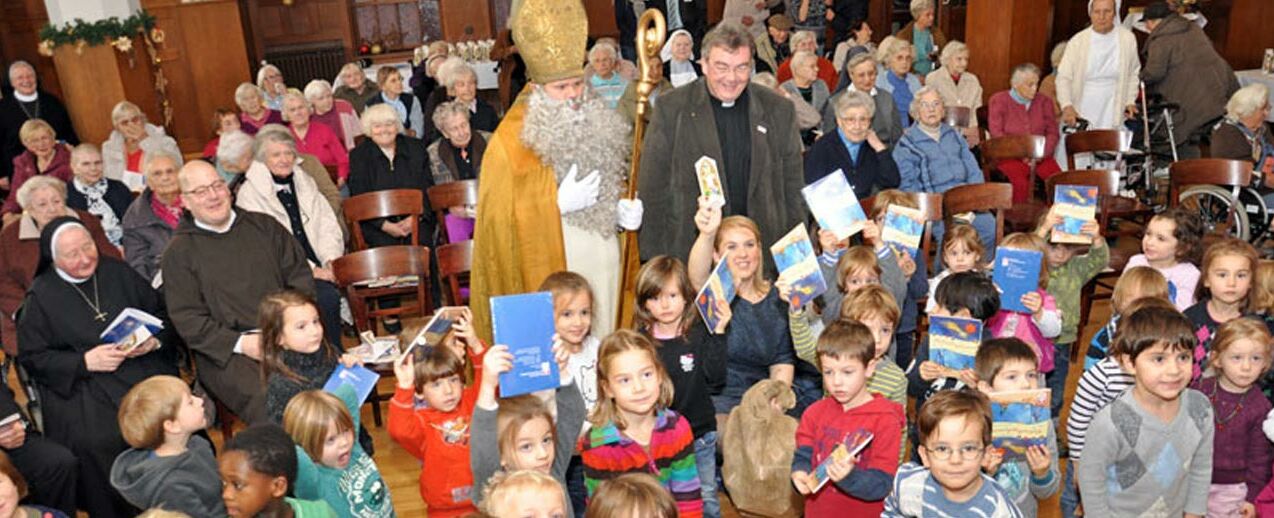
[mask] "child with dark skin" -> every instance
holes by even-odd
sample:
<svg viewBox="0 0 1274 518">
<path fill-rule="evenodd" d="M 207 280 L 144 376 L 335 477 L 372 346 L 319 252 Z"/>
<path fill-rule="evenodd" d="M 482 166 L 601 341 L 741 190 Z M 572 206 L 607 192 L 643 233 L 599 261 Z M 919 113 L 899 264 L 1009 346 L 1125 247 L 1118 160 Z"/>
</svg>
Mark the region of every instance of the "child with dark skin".
<svg viewBox="0 0 1274 518">
<path fill-rule="evenodd" d="M 253 426 L 239 432 L 228 441 L 218 462 L 223 486 L 222 493 L 228 516 L 235 518 L 335 518 L 335 513 L 326 502 L 298 500 L 286 497 L 296 476 L 297 464 L 295 447 L 289 435 L 277 424 Z"/>
</svg>

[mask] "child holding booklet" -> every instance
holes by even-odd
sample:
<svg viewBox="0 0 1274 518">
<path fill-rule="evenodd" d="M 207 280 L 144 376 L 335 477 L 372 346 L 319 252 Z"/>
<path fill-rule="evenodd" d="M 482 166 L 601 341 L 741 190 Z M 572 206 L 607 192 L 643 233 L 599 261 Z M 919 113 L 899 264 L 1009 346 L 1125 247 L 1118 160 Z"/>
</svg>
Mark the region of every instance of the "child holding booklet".
<svg viewBox="0 0 1274 518">
<path fill-rule="evenodd" d="M 1047 245 L 1038 235 L 1023 233 L 1013 233 L 1004 238 L 1001 245 L 1002 249 L 1039 252 L 1038 276 L 1036 289 L 1023 294 L 1019 301 L 1030 313 L 1026 315 L 1006 308 L 1002 301 L 1000 311 L 987 322 L 988 334 L 995 338 L 1015 337 L 1024 341 L 1036 352 L 1039 372 L 1050 373 L 1054 367 L 1054 345 L 1051 339 L 1061 334 L 1062 317 L 1051 294 L 1046 290 L 1050 276 L 1046 267 Z M 999 267 L 1004 258 L 997 257 L 997 267 Z"/>
<path fill-rule="evenodd" d="M 922 253 L 918 253 L 915 259 L 896 253 L 900 269 L 907 280 L 906 296 L 902 299 L 895 299 L 900 308 L 901 314 L 896 324 L 895 335 L 891 348 L 895 362 L 904 370 L 910 367 L 914 351 L 916 334 L 919 318 L 919 302 L 928 295 L 929 285 L 929 268 L 926 257 Z M 894 205 L 911 209 L 919 209 L 915 195 L 895 189 L 887 189 L 876 194 L 871 216 L 878 225 L 882 225 L 889 206 Z"/>
<path fill-rule="evenodd" d="M 1004 452 L 994 448 L 984 456 L 982 466 L 1013 499 L 1015 503 L 1025 516 L 1032 517 L 1037 515 L 1040 501 L 1049 499 L 1058 491 L 1060 481 L 1057 440 L 1053 426 L 1047 426 L 1045 445 L 1037 445 L 1027 448 L 1024 456 L 1009 462 L 1004 462 Z M 977 352 L 975 368 L 978 376 L 978 390 L 990 397 L 993 393 L 1023 391 L 1038 389 L 1040 385 L 1036 354 L 1026 343 L 1016 338 L 999 338 L 986 341 Z"/>
<path fill-rule="evenodd" d="M 986 251 L 976 230 L 970 225 L 957 223 L 952 225 L 947 231 L 941 249 L 943 271 L 937 275 L 929 279 L 928 297 L 925 309 L 925 314 L 931 314 L 936 306 L 936 291 L 942 280 L 953 274 L 970 271 L 982 271 L 985 267 Z"/>
<path fill-rule="evenodd" d="M 872 516 L 880 514 L 898 464 L 898 453 L 905 420 L 903 406 L 865 389 L 877 363 L 875 341 L 870 330 L 858 322 L 839 320 L 829 325 L 818 339 L 818 359 L 828 396 L 810 406 L 803 415 L 796 434 L 797 448 L 792 465 L 792 482 L 799 492 L 806 496 L 805 516 Z M 863 436 L 865 432 L 874 437 L 860 451 L 838 456 L 837 447 L 856 448 L 855 444 L 845 445 L 848 437 Z M 821 488 L 815 469 L 827 461 L 825 475 L 835 488 Z"/>
<path fill-rule="evenodd" d="M 1000 307 L 999 294 L 990 278 L 980 273 L 966 271 L 947 276 L 938 287 L 935 297 L 935 308 L 930 315 L 969 318 L 983 322 L 997 313 Z M 926 336 L 917 350 L 915 361 L 916 367 L 908 372 L 908 392 L 917 399 L 916 405 L 923 405 L 924 401 L 939 391 L 976 385 L 976 375 L 972 369 L 955 371 L 930 360 L 930 337 Z"/>
</svg>

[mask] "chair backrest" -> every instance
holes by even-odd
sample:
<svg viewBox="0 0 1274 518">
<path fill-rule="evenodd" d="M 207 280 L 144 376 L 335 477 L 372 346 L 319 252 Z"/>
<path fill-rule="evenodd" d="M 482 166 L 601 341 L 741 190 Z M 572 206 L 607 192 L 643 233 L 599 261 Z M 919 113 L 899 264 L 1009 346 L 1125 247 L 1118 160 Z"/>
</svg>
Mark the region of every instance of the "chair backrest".
<svg viewBox="0 0 1274 518">
<path fill-rule="evenodd" d="M 1182 186 L 1206 184 L 1245 187 L 1251 183 L 1253 168 L 1251 161 L 1207 158 L 1209 159 L 1190 159 L 1177 161 L 1170 166 L 1169 201 L 1170 206 L 1176 206 L 1178 200 Z"/>
<path fill-rule="evenodd" d="M 395 216 L 410 216 L 411 224 L 411 241 L 413 245 L 419 244 L 419 218 L 423 213 L 423 194 L 417 189 L 392 189 L 366 193 L 348 198 L 343 202 L 342 209 L 353 235 L 353 246 L 355 251 L 366 249 L 367 245 L 360 223 L 367 220 Z"/>
<path fill-rule="evenodd" d="M 427 191 L 430 206 L 435 213 L 437 222 L 443 222 L 448 211 L 451 207 L 470 206 L 477 206 L 478 188 L 477 180 L 460 180 L 430 187 Z M 437 244 L 448 243 L 453 241 L 448 234 L 446 225 L 439 225 L 441 239 Z"/>
<path fill-rule="evenodd" d="M 950 189 L 942 195 L 942 210 L 945 220 L 950 220 L 954 215 L 969 212 L 990 210 L 994 212 L 996 220 L 996 239 L 997 243 L 1003 237 L 1004 229 L 1004 211 L 1013 207 L 1012 194 L 1012 185 L 1008 183 L 985 183 L 958 186 Z"/>
<path fill-rule="evenodd" d="M 338 166 L 334 165 L 323 165 L 333 183 L 337 183 L 339 178 L 339 170 Z"/>
<path fill-rule="evenodd" d="M 347 254 L 332 261 L 332 271 L 338 285 L 346 287 L 359 282 L 395 276 L 415 275 L 420 277 L 422 286 L 428 286 L 429 266 L 429 248 L 424 246 L 404 245 L 394 245 L 367 249 Z"/>
<path fill-rule="evenodd" d="M 465 305 L 469 301 L 461 293 L 462 281 L 464 276 L 471 271 L 473 258 L 473 240 L 465 240 L 459 242 L 442 245 L 437 248 L 437 257 L 439 278 L 447 283 L 449 299 L 448 304 L 455 305 Z"/>
<path fill-rule="evenodd" d="M 952 106 L 946 108 L 945 121 L 948 125 L 959 128 L 968 128 L 973 127 L 974 117 L 976 116 L 974 112 L 971 108 L 962 106 Z"/>
<path fill-rule="evenodd" d="M 1006 135 L 987 140 L 981 144 L 982 164 L 984 176 L 984 181 L 990 182 L 993 178 L 992 174 L 996 169 L 997 163 L 1002 160 L 1026 160 L 1030 167 L 1029 180 L 1027 184 L 1030 197 L 1034 198 L 1036 174 L 1035 163 L 1045 157 L 1046 138 L 1042 136 L 1036 135 Z"/>
<path fill-rule="evenodd" d="M 1066 136 L 1065 143 L 1067 158 L 1067 170 L 1076 170 L 1075 159 L 1076 154 L 1103 152 L 1116 154 L 1116 168 L 1121 170 L 1123 163 L 1123 156 L 1130 150 L 1132 138 L 1130 132 L 1119 130 L 1091 130 L 1082 131 Z"/>
<path fill-rule="evenodd" d="M 1098 191 L 1097 212 L 1097 222 L 1104 233 L 1109 220 L 1109 201 L 1112 196 L 1117 196 L 1120 178 L 1120 172 L 1116 170 L 1079 170 L 1077 171 L 1065 171 L 1054 175 L 1046 180 L 1046 192 L 1050 203 L 1054 198 L 1055 187 L 1059 185 L 1079 185 L 1096 187 Z"/>
</svg>

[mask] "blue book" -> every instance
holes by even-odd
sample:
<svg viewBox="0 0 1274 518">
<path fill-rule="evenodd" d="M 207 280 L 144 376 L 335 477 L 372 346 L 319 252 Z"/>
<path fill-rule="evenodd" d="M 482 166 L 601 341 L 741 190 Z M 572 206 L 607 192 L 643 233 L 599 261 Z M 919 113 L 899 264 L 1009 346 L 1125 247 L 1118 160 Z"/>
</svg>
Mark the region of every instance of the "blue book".
<svg viewBox="0 0 1274 518">
<path fill-rule="evenodd" d="M 1043 255 L 1037 251 L 997 247 L 993 270 L 993 281 L 1000 293 L 1001 309 L 1023 313 L 1032 313 L 1021 302 L 1022 295 L 1039 290 L 1040 278 Z"/>
<path fill-rule="evenodd" d="M 779 279 L 789 284 L 792 289 L 792 300 L 788 301 L 794 309 L 802 307 L 827 290 L 827 285 L 816 257 L 807 231 L 804 224 L 800 224 L 770 248 L 779 272 Z"/>
<path fill-rule="evenodd" d="M 121 311 L 100 335 L 104 343 L 115 344 L 117 348 L 125 352 L 129 352 L 159 332 L 164 328 L 163 322 L 158 318 L 144 311 L 129 307 Z"/>
<path fill-rule="evenodd" d="M 555 333 L 555 320 L 552 296 L 548 291 L 490 298 L 494 343 L 508 346 L 513 358 L 513 368 L 499 375 L 500 398 L 509 397 L 549 389 L 556 389 L 560 384 L 560 374 L 552 352 L 553 337 Z"/>
<path fill-rule="evenodd" d="M 343 385 L 348 384 L 353 387 L 360 403 L 365 402 L 381 376 L 373 371 L 358 364 L 351 368 L 339 363 L 323 387 L 324 392 L 333 393 Z"/>
<path fill-rule="evenodd" d="M 881 232 L 881 239 L 900 255 L 904 252 L 910 256 L 914 261 L 917 257 L 925 226 L 925 217 L 919 210 L 896 205 L 890 205 L 886 211 Z"/>
<path fill-rule="evenodd" d="M 1095 220 L 1098 191 L 1097 187 L 1080 185 L 1055 185 L 1053 210 L 1063 217 L 1062 223 L 1054 226 L 1051 235 L 1051 241 L 1057 243 L 1064 243 L 1087 244 L 1091 243 L 1091 238 L 1081 234 L 1080 229 L 1084 223 Z"/>
<path fill-rule="evenodd" d="M 1050 409 L 1051 391 L 1047 388 L 1032 390 L 989 393 L 993 422 L 992 445 L 1002 450 L 1006 461 L 1024 459 L 1028 447 L 1035 446 L 1047 446 L 1048 430 L 1052 425 Z"/>
<path fill-rule="evenodd" d="M 975 358 L 982 336 L 982 324 L 979 320 L 953 317 L 934 316 L 929 317 L 930 360 L 944 367 L 956 370 L 970 369 L 974 368 Z"/>
<path fill-rule="evenodd" d="M 719 261 L 705 284 L 696 296 L 695 303 L 710 333 L 714 333 L 722 318 L 716 308 L 717 300 L 723 300 L 728 306 L 736 296 L 736 291 L 733 278 L 728 268 L 729 255 L 728 251 Z"/>
<path fill-rule="evenodd" d="M 801 190 L 811 213 L 815 216 L 820 228 L 833 232 L 839 240 L 844 240 L 860 231 L 867 218 L 861 205 L 854 191 L 841 170 L 837 170 L 808 185 Z"/>
</svg>

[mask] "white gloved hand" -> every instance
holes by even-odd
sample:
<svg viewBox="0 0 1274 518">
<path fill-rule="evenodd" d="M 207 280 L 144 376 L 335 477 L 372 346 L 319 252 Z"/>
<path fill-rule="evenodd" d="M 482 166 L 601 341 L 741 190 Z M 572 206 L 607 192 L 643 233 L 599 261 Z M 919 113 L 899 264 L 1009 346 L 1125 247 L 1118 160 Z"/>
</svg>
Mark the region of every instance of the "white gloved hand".
<svg viewBox="0 0 1274 518">
<path fill-rule="evenodd" d="M 641 227 L 644 211 L 644 207 L 641 199 L 620 199 L 617 203 L 617 222 L 620 227 L 628 231 L 636 231 Z"/>
<path fill-rule="evenodd" d="M 599 171 L 594 170 L 581 180 L 577 178 L 578 168 L 575 164 L 570 169 L 558 187 L 557 201 L 561 214 L 565 214 L 588 208 L 597 202 L 599 193 L 600 175 Z"/>
</svg>

